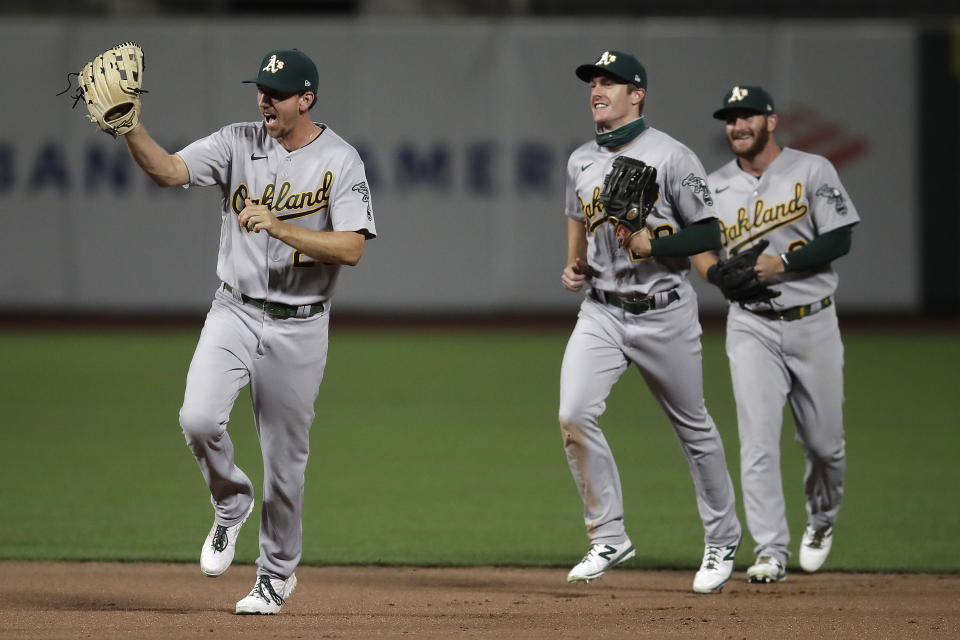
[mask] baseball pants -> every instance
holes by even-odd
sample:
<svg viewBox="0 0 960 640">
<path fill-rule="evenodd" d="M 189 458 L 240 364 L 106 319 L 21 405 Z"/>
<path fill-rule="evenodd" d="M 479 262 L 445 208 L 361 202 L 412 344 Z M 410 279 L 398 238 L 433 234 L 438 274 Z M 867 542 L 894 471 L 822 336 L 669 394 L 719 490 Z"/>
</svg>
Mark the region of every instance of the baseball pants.
<svg viewBox="0 0 960 640">
<path fill-rule="evenodd" d="M 620 543 L 626 539 L 621 481 L 613 453 L 598 423 L 611 389 L 630 364 L 636 365 L 673 428 L 695 484 L 697 506 L 705 531 L 705 544 L 721 546 L 735 543 L 742 533 L 735 511 L 735 495 L 718 430 L 704 405 L 700 334 L 695 293 L 686 280 L 679 288 L 680 300 L 664 308 L 637 315 L 586 298 L 562 360 L 559 417 L 568 464 L 584 504 L 584 517 L 589 538 L 593 544 Z M 643 412 L 637 411 L 638 424 L 643 424 Z"/>
<path fill-rule="evenodd" d="M 806 456 L 804 487 L 809 524 L 815 528 L 833 525 L 841 504 L 846 463 L 844 432 L 842 421 L 843 387 L 843 351 L 835 305 L 800 320 L 786 321 L 764 318 L 731 304 L 728 316 L 726 346 L 736 401 L 741 453 L 741 476 L 747 525 L 756 543 L 755 553 L 787 560 L 790 538 L 780 467 L 783 405 L 789 400 L 796 426 L 796 437 Z"/>
<path fill-rule="evenodd" d="M 302 554 L 302 515 L 305 472 L 309 451 L 309 433 L 314 417 L 314 406 L 327 358 L 329 311 L 307 318 L 274 319 L 252 305 L 242 303 L 222 290 L 218 290 L 205 322 L 188 374 L 180 422 L 186 441 L 193 452 L 209 489 L 217 523 L 229 526 L 239 521 L 249 507 L 254 491 L 250 478 L 234 463 L 234 447 L 226 428 L 230 413 L 241 389 L 249 383 L 253 411 L 263 460 L 263 495 L 261 503 L 259 573 L 286 580 L 294 571 Z"/>
</svg>

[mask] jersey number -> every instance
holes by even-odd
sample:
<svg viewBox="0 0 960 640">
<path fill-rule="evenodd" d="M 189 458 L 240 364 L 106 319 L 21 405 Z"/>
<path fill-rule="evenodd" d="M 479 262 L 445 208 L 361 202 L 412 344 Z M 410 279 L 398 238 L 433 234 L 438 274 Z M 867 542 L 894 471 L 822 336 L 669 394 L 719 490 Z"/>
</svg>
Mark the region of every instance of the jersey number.
<svg viewBox="0 0 960 640">
<path fill-rule="evenodd" d="M 315 268 L 319 263 L 313 259 L 298 250 L 293 252 L 292 265 L 295 268 Z"/>
<path fill-rule="evenodd" d="M 668 224 L 655 227 L 651 233 L 651 238 L 658 238 L 674 234 L 672 226 Z M 635 262 L 649 260 L 650 258 L 645 258 L 641 257 L 631 250 L 630 253 L 630 259 Z"/>
</svg>

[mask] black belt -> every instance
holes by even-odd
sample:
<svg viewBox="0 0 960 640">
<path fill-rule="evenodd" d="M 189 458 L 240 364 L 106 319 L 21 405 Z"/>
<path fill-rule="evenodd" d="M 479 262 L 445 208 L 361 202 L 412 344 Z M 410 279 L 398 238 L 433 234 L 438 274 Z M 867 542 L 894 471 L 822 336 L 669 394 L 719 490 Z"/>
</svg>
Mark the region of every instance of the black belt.
<svg viewBox="0 0 960 640">
<path fill-rule="evenodd" d="M 814 314 L 832 305 L 832 299 L 828 297 L 819 301 L 806 305 L 798 306 L 781 310 L 764 310 L 746 309 L 750 312 L 767 318 L 787 321 L 791 321 L 803 318 Z"/>
<path fill-rule="evenodd" d="M 639 314 L 658 308 L 656 300 L 658 294 L 654 294 L 633 300 L 624 298 L 619 295 L 595 289 L 591 289 L 589 295 L 596 301 L 618 307 L 630 313 Z M 659 308 L 663 308 L 674 302 L 679 300 L 680 296 L 675 288 L 666 293 L 665 301 L 660 304 Z"/>
<path fill-rule="evenodd" d="M 306 305 L 300 306 L 268 301 L 261 299 L 254 298 L 238 292 L 243 303 L 254 306 L 262 310 L 268 315 L 274 318 L 283 319 L 294 317 L 309 317 L 322 312 L 324 309 L 324 304 L 319 302 L 308 306 Z M 233 294 L 234 290 L 228 283 L 223 283 L 224 290 Z M 308 309 L 304 314 L 298 311 L 303 308 Z"/>
</svg>

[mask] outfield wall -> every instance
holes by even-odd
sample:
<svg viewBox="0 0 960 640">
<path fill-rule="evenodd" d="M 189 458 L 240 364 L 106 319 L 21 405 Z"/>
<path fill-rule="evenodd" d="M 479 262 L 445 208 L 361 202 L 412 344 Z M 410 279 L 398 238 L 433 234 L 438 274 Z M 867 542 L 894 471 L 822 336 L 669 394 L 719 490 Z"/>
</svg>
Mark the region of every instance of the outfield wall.
<svg viewBox="0 0 960 640">
<path fill-rule="evenodd" d="M 335 300 L 340 310 L 363 313 L 519 312 L 572 310 L 580 298 L 561 289 L 559 277 L 566 255 L 563 185 L 566 154 L 592 135 L 585 87 L 572 71 L 608 47 L 634 51 L 648 69 L 647 119 L 697 151 L 709 171 L 728 159 L 721 125 L 709 116 L 731 84 L 762 84 L 773 92 L 781 116 L 780 142 L 832 158 L 864 221 L 855 230 L 852 254 L 839 261 L 843 310 L 909 312 L 920 306 L 918 186 L 913 172 L 918 115 L 915 100 L 916 35 L 909 25 L 886 22 L 855 23 L 692 20 L 552 20 L 364 21 L 310 18 L 301 20 L 153 19 L 132 22 L 5 19 L 0 26 L 0 51 L 8 70 L 0 113 L 0 209 L 7 238 L 0 256 L 0 309 L 9 311 L 198 312 L 207 308 L 214 287 L 220 195 L 216 189 L 157 189 L 137 170 L 122 143 L 97 131 L 67 96 L 53 96 L 66 86 L 66 76 L 105 47 L 123 40 L 137 40 L 146 52 L 144 123 L 171 152 L 229 122 L 257 119 L 254 90 L 239 81 L 253 75 L 265 50 L 295 45 L 319 62 L 322 89 L 315 116 L 356 145 L 366 161 L 380 238 L 370 242 L 360 266 L 344 270 Z M 706 311 L 722 309 L 721 297 L 694 276 Z"/>
</svg>

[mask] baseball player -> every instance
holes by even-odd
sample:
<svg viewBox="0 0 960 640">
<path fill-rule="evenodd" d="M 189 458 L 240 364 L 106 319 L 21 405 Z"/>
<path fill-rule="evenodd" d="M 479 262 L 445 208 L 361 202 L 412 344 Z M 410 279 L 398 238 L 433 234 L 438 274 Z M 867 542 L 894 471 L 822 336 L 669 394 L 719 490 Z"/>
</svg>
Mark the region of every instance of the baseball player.
<svg viewBox="0 0 960 640">
<path fill-rule="evenodd" d="M 276 614 L 296 585 L 295 569 L 301 557 L 304 478 L 314 406 L 326 363 L 331 299 L 341 265 L 356 265 L 366 243 L 376 232 L 364 167 L 356 151 L 326 125 L 314 122 L 308 113 L 317 101 L 318 71 L 308 56 L 296 49 L 272 50 L 264 58 L 255 77 L 244 82 L 256 83 L 260 121 L 228 125 L 172 155 L 160 148 L 141 124 L 123 136 L 135 161 L 160 186 L 218 186 L 223 196 L 222 221 L 217 270 L 220 281 L 189 369 L 179 423 L 209 487 L 216 517 L 201 551 L 201 570 L 208 576 L 220 576 L 231 565 L 240 528 L 254 510 L 254 486 L 236 463 L 226 423 L 240 390 L 249 384 L 264 469 L 257 578 L 252 591 L 235 605 L 237 614 Z"/>
<path fill-rule="evenodd" d="M 584 505 L 584 518 L 591 545 L 583 560 L 568 573 L 568 582 L 596 580 L 608 569 L 636 555 L 625 529 L 621 484 L 614 456 L 598 424 L 611 388 L 631 363 L 637 367 L 674 429 L 694 481 L 698 508 L 705 530 L 705 553 L 692 585 L 696 593 L 718 592 L 730 577 L 742 530 L 735 512 L 735 497 L 719 433 L 706 409 L 702 388 L 701 337 L 696 296 L 687 278 L 690 255 L 718 246 L 718 226 L 701 162 L 685 145 L 647 124 L 642 114 L 647 84 L 646 69 L 629 53 L 609 50 L 592 63 L 579 66 L 575 74 L 589 85 L 589 102 L 596 129 L 596 138 L 578 147 L 568 160 L 565 211 L 568 221 L 568 260 L 561 277 L 562 286 L 571 291 L 587 290 L 564 355 L 561 373 L 559 419 L 567 460 Z M 621 247 L 614 224 L 605 219 L 600 193 L 615 158 L 621 154 L 656 167 L 659 197 L 647 220 L 648 233 L 635 233 Z"/>
<path fill-rule="evenodd" d="M 778 122 L 773 99 L 762 87 L 739 85 L 728 91 L 714 117 L 725 121 L 728 141 L 735 158 L 709 176 L 721 222 L 723 254 L 731 257 L 764 240 L 770 242 L 754 266 L 757 279 L 779 295 L 764 302 L 730 304 L 727 322 L 726 346 L 737 407 L 740 443 L 742 484 L 747 525 L 755 541 L 756 562 L 746 571 L 749 582 L 783 582 L 790 539 L 780 472 L 780 443 L 783 404 L 789 400 L 795 420 L 797 437 L 807 457 L 804 484 L 808 517 L 799 552 L 800 567 L 809 573 L 820 569 L 830 552 L 833 529 L 843 494 L 845 448 L 842 418 L 843 390 L 843 351 L 834 296 L 839 280 L 830 263 L 850 251 L 852 226 L 860 219 L 832 164 L 822 157 L 779 146 L 773 137 Z M 717 256 L 710 252 L 693 258 L 700 274 L 717 284 Z"/>
</svg>

